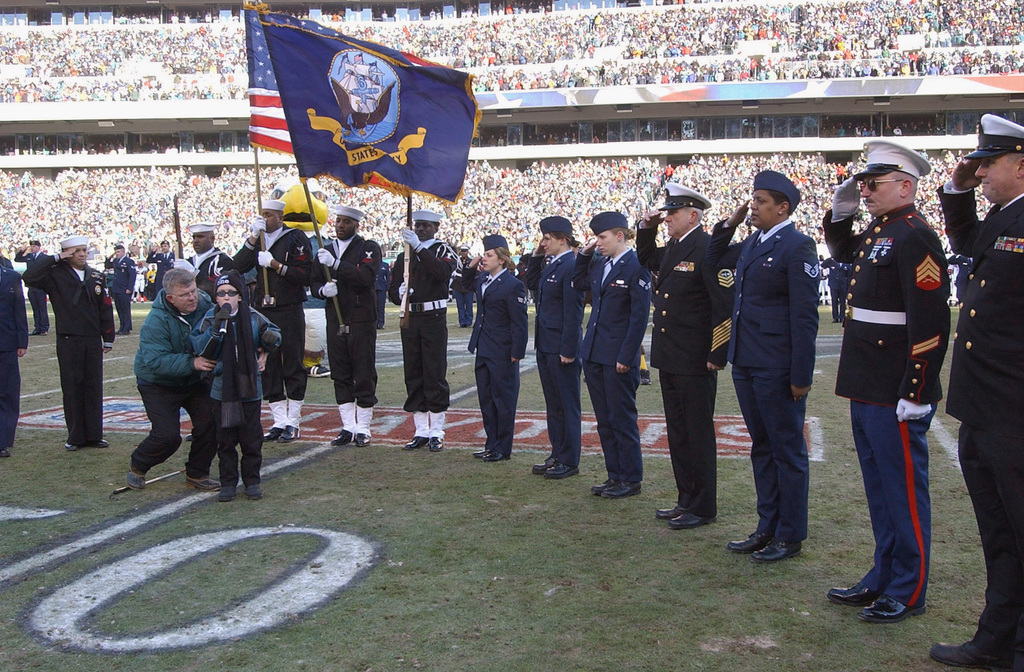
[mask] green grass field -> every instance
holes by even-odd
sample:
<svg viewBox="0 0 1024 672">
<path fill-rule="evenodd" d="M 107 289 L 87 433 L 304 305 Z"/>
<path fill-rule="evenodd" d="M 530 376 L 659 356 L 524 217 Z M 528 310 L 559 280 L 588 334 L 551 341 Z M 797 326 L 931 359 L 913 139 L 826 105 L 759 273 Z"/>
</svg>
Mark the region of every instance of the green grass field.
<svg viewBox="0 0 1024 672">
<path fill-rule="evenodd" d="M 264 447 L 264 500 L 221 504 L 212 496 L 185 490 L 181 476 L 109 499 L 110 492 L 121 484 L 139 434 L 107 432 L 111 447 L 66 453 L 63 430 L 20 429 L 12 458 L 0 462 L 0 561 L 0 670 L 94 671 L 297 670 L 939 670 L 926 656 L 931 643 L 969 639 L 983 603 L 984 563 L 970 502 L 952 454 L 957 423 L 939 410 L 930 436 L 933 521 L 932 569 L 927 614 L 888 627 L 861 623 L 853 610 L 828 603 L 823 595 L 830 587 L 852 585 L 868 568 L 873 548 L 860 473 L 850 433 L 847 402 L 832 395 L 841 331 L 822 307 L 817 373 L 807 415 L 818 419 L 824 458 L 811 464 L 810 534 L 800 557 L 763 567 L 724 550 L 728 541 L 746 537 L 756 525 L 751 467 L 746 459 L 719 459 L 719 522 L 693 531 L 672 531 L 654 518 L 654 509 L 673 504 L 675 493 L 668 458 L 647 456 L 643 493 L 620 502 L 592 497 L 588 487 L 605 479 L 601 456 L 585 456 L 579 477 L 550 482 L 528 473 L 541 452 L 516 451 L 511 462 L 482 464 L 468 453 L 478 445 L 453 445 L 439 454 L 403 451 L 392 445 L 334 449 L 309 441 Z M 22 414 L 61 405 L 52 333 L 33 339 L 22 365 Z M 105 397 L 137 397 L 131 370 L 138 336 L 121 338 L 105 362 Z M 450 382 L 454 393 L 472 386 L 471 359 L 463 345 L 470 332 L 451 327 Z M 399 407 L 405 398 L 401 367 L 380 367 L 380 405 Z M 520 409 L 543 410 L 537 373 L 524 372 Z M 369 555 L 339 555 L 327 538 L 342 532 L 365 540 Z M 719 380 L 718 414 L 739 414 L 728 371 Z M 656 370 L 654 385 L 638 390 L 641 413 L 662 413 Z M 334 403 L 329 379 L 309 380 L 308 403 Z M 379 349 L 397 346 L 397 317 L 390 313 Z M 174 648 L 171 632 L 211 638 L 210 643 Z M 242 540 L 204 549 L 202 541 L 237 530 Z M 49 517 L 12 519 L 11 509 L 63 512 Z M 177 565 L 164 565 L 166 542 L 179 542 Z M 183 467 L 184 449 L 150 476 Z M 471 392 L 453 406 L 474 409 L 477 396 Z M 136 335 L 148 307 L 136 307 Z"/>
</svg>

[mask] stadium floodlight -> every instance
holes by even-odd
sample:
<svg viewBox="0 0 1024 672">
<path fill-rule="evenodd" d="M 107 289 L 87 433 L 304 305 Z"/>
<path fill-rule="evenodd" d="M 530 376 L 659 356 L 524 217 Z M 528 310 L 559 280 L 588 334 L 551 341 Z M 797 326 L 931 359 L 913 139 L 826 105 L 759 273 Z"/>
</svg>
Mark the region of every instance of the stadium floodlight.
<svg viewBox="0 0 1024 672">
<path fill-rule="evenodd" d="M 742 103 L 742 109 L 757 109 L 759 106 L 759 100 L 744 100 Z"/>
<path fill-rule="evenodd" d="M 632 105 L 626 104 L 622 104 L 617 106 L 616 104 L 615 109 L 617 113 L 632 113 L 633 109 Z"/>
<path fill-rule="evenodd" d="M 213 119 L 211 123 L 215 126 L 227 126 L 229 123 L 227 119 Z"/>
<path fill-rule="evenodd" d="M 511 110 L 504 110 L 496 112 L 496 118 L 510 118 L 514 115 Z"/>
<path fill-rule="evenodd" d="M 890 97 L 886 96 L 876 96 L 873 100 L 873 105 L 878 106 L 886 106 L 890 105 Z"/>
<path fill-rule="evenodd" d="M 105 120 L 98 121 L 98 126 L 102 128 L 110 128 L 115 126 L 115 123 L 113 121 Z"/>
<path fill-rule="evenodd" d="M 1008 97 L 1008 102 L 1013 103 L 1024 103 L 1024 93 L 1010 93 Z"/>
</svg>

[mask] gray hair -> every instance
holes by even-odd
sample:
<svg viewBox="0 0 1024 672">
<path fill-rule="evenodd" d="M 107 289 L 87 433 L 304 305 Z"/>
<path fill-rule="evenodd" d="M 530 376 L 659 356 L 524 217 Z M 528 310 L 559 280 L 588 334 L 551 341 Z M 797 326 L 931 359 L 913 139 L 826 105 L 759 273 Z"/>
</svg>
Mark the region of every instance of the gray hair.
<svg viewBox="0 0 1024 672">
<path fill-rule="evenodd" d="M 186 287 L 195 284 L 195 277 L 193 273 L 185 269 L 173 268 L 165 272 L 162 281 L 162 286 L 169 294 L 172 287 Z"/>
</svg>

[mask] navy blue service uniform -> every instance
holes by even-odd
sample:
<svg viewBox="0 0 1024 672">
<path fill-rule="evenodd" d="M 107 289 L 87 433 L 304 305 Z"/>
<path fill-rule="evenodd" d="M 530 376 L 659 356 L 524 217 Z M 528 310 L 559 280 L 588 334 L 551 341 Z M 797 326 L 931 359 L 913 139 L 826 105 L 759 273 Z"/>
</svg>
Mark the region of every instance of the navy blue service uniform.
<svg viewBox="0 0 1024 672">
<path fill-rule="evenodd" d="M 30 287 L 28 291 L 28 297 L 33 311 L 33 330 L 30 335 L 41 335 L 48 332 L 50 325 L 47 307 L 47 297 L 44 290 Z M 41 251 L 29 252 L 20 251 L 16 254 L 14 260 L 26 264 L 26 268 L 47 255 Z M 39 247 L 39 241 L 32 241 L 31 246 Z"/>
<path fill-rule="evenodd" d="M 582 336 L 583 296 L 572 284 L 576 257 L 570 249 L 545 265 L 545 256 L 531 256 L 526 276 L 526 285 L 536 298 L 535 336 L 534 341 L 539 375 L 545 400 L 547 429 L 551 446 L 551 460 L 571 468 L 578 468 L 581 451 L 581 383 L 582 361 L 579 355 Z M 562 357 L 573 361 L 563 364 Z"/>
<path fill-rule="evenodd" d="M 159 292 L 164 287 L 162 283 L 164 274 L 169 270 L 174 267 L 175 256 L 173 252 L 158 252 L 154 251 L 149 253 L 147 257 L 147 263 L 156 265 L 153 287 L 153 295 Z"/>
<path fill-rule="evenodd" d="M 717 448 L 714 419 L 718 372 L 708 369 L 708 362 L 721 368 L 726 364 L 731 324 L 734 279 L 731 269 L 717 270 L 705 260 L 709 236 L 699 225 L 680 240 L 670 239 L 666 247 L 658 247 L 655 240 L 657 228 L 642 228 L 637 231 L 637 250 L 641 263 L 657 274 L 653 287 L 653 326 L 650 365 L 658 370 L 665 411 L 669 449 L 677 491 L 677 507 L 703 520 L 717 517 Z"/>
<path fill-rule="evenodd" d="M 0 267 L 0 374 L 3 378 L 3 383 L 0 387 L 0 458 L 9 456 L 9 448 L 13 447 L 16 429 L 19 417 L 21 380 L 19 364 L 19 349 L 23 355 L 28 346 L 29 336 L 24 294 L 21 277 L 17 272 Z"/>
<path fill-rule="evenodd" d="M 133 327 L 131 312 L 131 307 L 137 273 L 136 261 L 126 254 L 119 258 L 115 257 L 111 259 L 110 264 L 114 274 L 113 280 L 111 284 L 111 292 L 115 306 L 119 323 L 118 333 L 124 335 L 130 333 Z"/>
</svg>

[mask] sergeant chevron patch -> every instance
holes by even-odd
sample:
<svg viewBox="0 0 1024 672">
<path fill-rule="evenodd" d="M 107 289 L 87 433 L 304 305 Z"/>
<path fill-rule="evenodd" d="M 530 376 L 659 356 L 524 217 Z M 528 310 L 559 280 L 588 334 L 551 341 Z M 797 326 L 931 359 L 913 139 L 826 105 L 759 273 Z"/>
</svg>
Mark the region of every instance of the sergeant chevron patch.
<svg viewBox="0 0 1024 672">
<path fill-rule="evenodd" d="M 733 287 L 734 283 L 734 275 L 731 269 L 724 269 L 719 271 L 717 275 L 719 285 L 726 288 Z"/>
<path fill-rule="evenodd" d="M 934 349 L 938 347 L 940 342 L 940 335 L 933 336 L 934 337 L 922 342 L 912 345 L 911 356 L 917 356 Z"/>
<path fill-rule="evenodd" d="M 711 348 L 712 351 L 716 350 L 729 341 L 731 329 L 731 317 L 720 324 L 713 330 L 713 334 Z"/>
<path fill-rule="evenodd" d="M 937 289 L 941 286 L 941 269 L 931 255 L 927 255 L 923 261 L 916 267 L 916 286 L 925 291 Z"/>
</svg>

